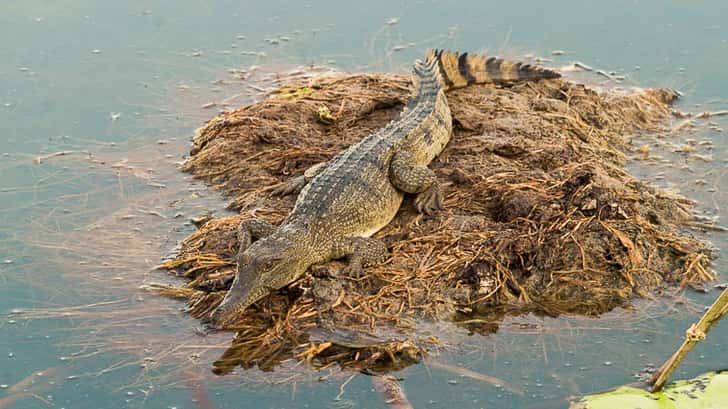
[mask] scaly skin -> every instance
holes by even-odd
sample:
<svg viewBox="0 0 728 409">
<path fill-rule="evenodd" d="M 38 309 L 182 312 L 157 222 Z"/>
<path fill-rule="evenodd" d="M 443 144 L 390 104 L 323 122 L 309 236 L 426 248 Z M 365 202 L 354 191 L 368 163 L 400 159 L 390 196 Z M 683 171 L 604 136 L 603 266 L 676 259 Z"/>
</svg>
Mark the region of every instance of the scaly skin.
<svg viewBox="0 0 728 409">
<path fill-rule="evenodd" d="M 396 214 L 402 202 L 404 193 L 415 194 L 415 205 L 418 211 L 431 215 L 441 207 L 441 191 L 433 171 L 426 167 L 442 150 L 449 141 L 452 129 L 452 119 L 444 91 L 474 83 L 493 82 L 511 83 L 517 81 L 559 77 L 559 73 L 532 66 L 506 62 L 496 58 L 439 51 L 430 51 L 425 62 L 416 61 L 414 68 L 417 84 L 416 93 L 398 119 L 342 152 L 327 163 L 314 166 L 304 174 L 278 187 L 274 193 L 288 194 L 300 191 L 295 207 L 278 228 L 258 220 L 243 220 L 239 229 L 240 250 L 237 256 L 237 273 L 230 289 L 221 304 L 210 316 L 211 325 L 219 328 L 227 326 L 249 306 L 268 294 L 293 282 L 302 276 L 311 265 L 345 257 L 349 259 L 348 274 L 360 274 L 362 268 L 385 260 L 388 256 L 386 245 L 369 237 L 388 224 Z"/>
</svg>

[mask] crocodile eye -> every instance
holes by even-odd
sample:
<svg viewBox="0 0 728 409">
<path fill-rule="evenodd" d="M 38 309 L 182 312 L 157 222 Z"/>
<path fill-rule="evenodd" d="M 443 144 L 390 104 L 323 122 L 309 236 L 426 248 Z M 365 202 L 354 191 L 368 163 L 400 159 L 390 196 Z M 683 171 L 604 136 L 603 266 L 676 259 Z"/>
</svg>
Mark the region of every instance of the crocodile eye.
<svg viewBox="0 0 728 409">
<path fill-rule="evenodd" d="M 236 260 L 239 266 L 243 266 L 248 265 L 252 262 L 250 256 L 244 253 L 239 253 Z"/>
</svg>

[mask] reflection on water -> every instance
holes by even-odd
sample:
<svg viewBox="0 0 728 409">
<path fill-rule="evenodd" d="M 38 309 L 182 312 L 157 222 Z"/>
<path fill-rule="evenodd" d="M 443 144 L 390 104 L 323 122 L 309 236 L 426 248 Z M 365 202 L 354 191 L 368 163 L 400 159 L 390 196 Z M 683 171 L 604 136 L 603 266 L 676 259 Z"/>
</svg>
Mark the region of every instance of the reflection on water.
<svg viewBox="0 0 728 409">
<path fill-rule="evenodd" d="M 0 320 L 0 408 L 109 407 L 385 407 L 365 375 L 338 374 L 335 369 L 318 373 L 285 366 L 272 375 L 252 370 L 221 378 L 210 375 L 211 364 L 230 342 L 231 334 L 196 335 L 194 321 L 179 311 L 182 304 L 138 291 L 140 283 L 169 279 L 146 273 L 180 239 L 193 230 L 188 218 L 212 210 L 223 214 L 224 204 L 218 195 L 177 172 L 195 127 L 227 104 L 241 104 L 261 97 L 256 81 L 269 72 L 315 62 L 343 69 L 402 70 L 429 45 L 542 56 L 558 67 L 574 60 L 626 77 L 626 84 L 673 86 L 687 93 L 677 109 L 694 112 L 726 110 L 727 83 L 724 70 L 728 38 L 725 13 L 718 2 L 603 2 L 510 4 L 503 2 L 413 3 L 369 2 L 346 4 L 320 1 L 292 5 L 282 0 L 253 4 L 225 1 L 209 4 L 198 2 L 99 2 L 76 0 L 60 5 L 44 2 L 11 2 L 0 13 L 0 145 L 0 312 L 7 313 Z M 398 374 L 414 407 L 564 407 L 563 398 L 623 384 L 668 357 L 681 340 L 684 329 L 716 295 L 714 291 L 638 302 L 634 311 L 618 310 L 599 319 L 520 317 L 505 321 L 496 336 L 472 336 L 449 329 L 448 337 L 458 353 L 443 353 Z M 670 141 L 637 138 L 636 145 L 649 145 L 651 159 L 630 162 L 634 174 L 698 200 L 698 209 L 707 217 L 723 216 L 726 187 L 725 138 L 726 116 L 699 120 L 694 131 L 679 131 Z M 691 355 L 675 376 L 691 376 L 719 366 L 728 344 L 728 326 L 722 324 Z M 720 250 L 726 247 L 725 235 L 712 231 L 704 233 Z M 477 373 L 497 377 L 503 384 L 494 384 Z M 715 267 L 721 272 L 726 263 L 720 258 Z"/>
</svg>

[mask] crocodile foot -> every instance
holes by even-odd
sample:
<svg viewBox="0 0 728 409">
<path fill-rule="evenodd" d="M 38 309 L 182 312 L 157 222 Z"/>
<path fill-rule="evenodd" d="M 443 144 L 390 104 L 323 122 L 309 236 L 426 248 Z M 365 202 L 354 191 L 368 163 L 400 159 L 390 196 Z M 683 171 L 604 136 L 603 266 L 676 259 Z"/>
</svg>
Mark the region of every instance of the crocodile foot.
<svg viewBox="0 0 728 409">
<path fill-rule="evenodd" d="M 416 196 L 414 203 L 418 212 L 426 214 L 430 216 L 442 209 L 442 194 L 439 185 L 435 183 L 427 189 Z"/>
<path fill-rule="evenodd" d="M 206 337 L 207 335 L 220 331 L 214 327 L 208 315 L 207 317 L 202 318 L 200 326 L 193 326 L 192 331 L 197 335 L 201 337 Z"/>
<path fill-rule="evenodd" d="M 347 266 L 341 269 L 341 274 L 355 279 L 358 279 L 362 277 L 364 273 L 364 269 L 362 263 L 358 260 L 354 259 L 350 260 Z"/>
<path fill-rule="evenodd" d="M 315 265 L 310 267 L 310 271 L 312 276 L 318 278 L 325 278 L 334 279 L 338 277 L 338 271 L 330 266 L 321 264 L 323 265 Z"/>
<path fill-rule="evenodd" d="M 307 183 L 306 179 L 302 174 L 301 176 L 295 177 L 279 184 L 273 187 L 270 191 L 271 195 L 276 196 L 285 196 L 299 193 Z"/>
<path fill-rule="evenodd" d="M 199 284 L 195 286 L 196 289 L 207 292 L 213 292 L 228 289 L 231 285 L 236 275 L 232 274 L 227 276 L 208 280 L 204 281 Z"/>
</svg>

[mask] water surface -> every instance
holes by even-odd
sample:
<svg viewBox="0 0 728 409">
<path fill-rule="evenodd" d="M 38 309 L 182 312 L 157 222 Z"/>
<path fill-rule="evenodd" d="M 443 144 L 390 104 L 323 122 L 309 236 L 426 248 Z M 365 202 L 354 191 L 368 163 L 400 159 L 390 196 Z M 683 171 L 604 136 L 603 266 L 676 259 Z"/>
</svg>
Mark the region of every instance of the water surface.
<svg viewBox="0 0 728 409">
<path fill-rule="evenodd" d="M 256 67 L 268 72 L 309 64 L 328 65 L 342 70 L 403 71 L 429 47 L 481 50 L 517 57 L 529 54 L 545 57 L 558 67 L 574 60 L 627 76 L 628 85 L 678 87 L 685 95 L 677 108 L 695 112 L 727 109 L 728 10 L 717 1 L 508 2 L 484 1 L 253 2 L 149 1 L 107 2 L 72 0 L 60 3 L 43 1 L 5 2 L 0 8 L 0 304 L 0 345 L 0 385 L 0 407 L 23 408 L 204 408 L 203 390 L 215 408 L 385 408 L 367 376 L 283 369 L 277 375 L 245 370 L 221 379 L 209 373 L 210 363 L 229 341 L 229 333 L 199 338 L 192 329 L 196 322 L 182 313 L 180 303 L 138 291 L 139 284 L 170 279 L 146 273 L 180 239 L 195 230 L 186 219 L 208 211 L 224 214 L 224 202 L 217 194 L 177 171 L 195 128 L 217 111 L 204 105 L 229 99 L 240 104 L 252 101 L 258 92 L 233 78 L 229 70 Z M 523 397 L 438 365 L 421 364 L 398 373 L 414 407 L 505 408 L 565 408 L 565 398 L 630 382 L 644 367 L 661 363 L 681 341 L 684 330 L 718 294 L 713 290 L 706 294 L 690 292 L 673 299 L 638 301 L 634 310 L 618 310 L 599 319 L 522 317 L 504 322 L 499 333 L 487 337 L 462 335 L 456 353 L 436 354 L 437 362 L 488 374 L 525 390 Z M 640 177 L 698 200 L 698 210 L 708 216 L 725 217 L 725 133 L 708 129 L 705 121 L 694 134 L 674 136 L 676 146 L 688 139 L 713 142 L 699 149 L 710 161 L 657 148 L 665 163 L 630 162 L 630 169 Z M 690 355 L 676 376 L 689 376 L 727 366 L 728 324 L 724 322 Z M 16 393 L 10 386 L 32 375 L 31 394 Z M 726 249 L 726 235 L 708 232 L 702 235 L 720 249 Z M 32 319 L 17 319 L 12 309 L 33 309 Z M 719 129 L 728 127 L 724 117 L 711 119 Z M 716 260 L 716 271 L 725 271 L 725 259 Z M 282 382 L 289 373 L 296 382 Z"/>
</svg>

